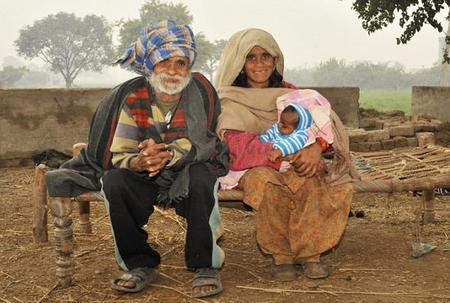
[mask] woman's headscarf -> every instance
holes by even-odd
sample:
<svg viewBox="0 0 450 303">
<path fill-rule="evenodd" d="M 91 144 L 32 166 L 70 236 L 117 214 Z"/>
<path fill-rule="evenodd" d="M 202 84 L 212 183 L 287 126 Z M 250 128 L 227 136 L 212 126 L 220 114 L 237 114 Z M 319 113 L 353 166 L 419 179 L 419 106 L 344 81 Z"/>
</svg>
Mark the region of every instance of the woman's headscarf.
<svg viewBox="0 0 450 303">
<path fill-rule="evenodd" d="M 153 70 L 154 65 L 168 58 L 176 56 L 184 56 L 189 58 L 190 68 L 194 64 L 197 53 L 193 32 L 188 25 L 177 25 L 173 20 L 164 20 L 152 27 L 144 28 L 141 34 L 137 39 L 115 63 L 121 65 L 121 67 L 129 69 L 139 74 L 146 76 L 150 75 Z"/>
<path fill-rule="evenodd" d="M 277 57 L 276 69 L 282 76 L 284 71 L 284 57 L 277 43 L 271 34 L 261 29 L 254 28 L 250 28 L 238 32 L 231 36 L 225 47 L 218 67 L 215 84 L 218 89 L 225 86 L 230 86 L 244 67 L 246 57 L 252 48 L 256 46 L 262 47 L 274 57 Z"/>
</svg>

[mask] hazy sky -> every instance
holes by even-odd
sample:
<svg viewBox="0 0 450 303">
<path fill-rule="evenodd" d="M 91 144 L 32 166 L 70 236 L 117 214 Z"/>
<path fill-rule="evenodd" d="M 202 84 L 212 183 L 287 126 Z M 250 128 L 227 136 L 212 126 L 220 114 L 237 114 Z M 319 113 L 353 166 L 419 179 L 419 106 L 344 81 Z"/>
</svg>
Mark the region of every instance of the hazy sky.
<svg viewBox="0 0 450 303">
<path fill-rule="evenodd" d="M 393 26 L 369 36 L 362 28 L 355 12 L 350 9 L 352 1 L 324 0 L 185 0 L 180 2 L 186 4 L 194 18 L 193 32 L 203 32 L 209 40 L 226 39 L 236 31 L 250 27 L 260 27 L 272 33 L 277 40 L 284 54 L 287 67 L 309 67 L 333 57 L 349 61 L 368 60 L 375 62 L 397 61 L 409 68 L 430 67 L 438 58 L 438 40 L 439 34 L 427 26 L 406 46 L 397 46 L 395 40 L 400 32 L 399 27 Z M 72 12 L 79 16 L 90 14 L 102 15 L 111 21 L 138 17 L 140 8 L 145 1 L 140 0 L 0 0 L 0 64 L 4 56 L 16 56 L 13 41 L 18 38 L 19 29 L 50 14 L 54 14 L 60 11 Z"/>
</svg>

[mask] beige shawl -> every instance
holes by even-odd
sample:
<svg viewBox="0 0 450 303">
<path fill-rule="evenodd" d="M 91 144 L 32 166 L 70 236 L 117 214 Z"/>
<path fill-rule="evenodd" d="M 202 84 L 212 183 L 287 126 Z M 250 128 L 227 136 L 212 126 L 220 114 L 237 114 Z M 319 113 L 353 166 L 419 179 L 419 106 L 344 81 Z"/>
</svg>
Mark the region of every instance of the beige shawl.
<svg viewBox="0 0 450 303">
<path fill-rule="evenodd" d="M 218 121 L 217 132 L 222 140 L 225 130 L 229 129 L 252 132 L 258 134 L 262 134 L 276 122 L 277 114 L 276 102 L 275 101 L 277 97 L 293 90 L 286 88 L 244 88 L 231 86 L 227 86 L 218 90 L 219 97 L 221 101 L 221 114 Z"/>
<path fill-rule="evenodd" d="M 276 67 L 277 70 L 282 76 L 284 71 L 284 57 L 277 43 L 271 34 L 261 29 L 254 28 L 250 28 L 238 32 L 231 36 L 226 45 L 221 58 L 217 71 L 215 82 L 215 87 L 219 89 L 225 86 L 231 85 L 241 71 L 244 65 L 246 57 L 249 52 L 253 47 L 258 46 L 262 47 L 273 56 L 277 58 Z"/>
<path fill-rule="evenodd" d="M 227 86 L 218 90 L 222 112 L 219 117 L 217 131 L 220 138 L 223 139 L 223 135 L 226 130 L 232 130 L 247 131 L 260 134 L 267 130 L 276 120 L 277 115 L 276 106 L 276 98 L 293 90 L 292 89 L 282 88 L 246 88 Z M 348 136 L 342 123 L 338 116 L 332 110 L 331 115 L 334 140 L 333 146 L 335 155 L 328 168 L 327 182 L 333 185 L 343 184 L 351 181 L 350 171 L 355 178 L 350 157 Z"/>
</svg>

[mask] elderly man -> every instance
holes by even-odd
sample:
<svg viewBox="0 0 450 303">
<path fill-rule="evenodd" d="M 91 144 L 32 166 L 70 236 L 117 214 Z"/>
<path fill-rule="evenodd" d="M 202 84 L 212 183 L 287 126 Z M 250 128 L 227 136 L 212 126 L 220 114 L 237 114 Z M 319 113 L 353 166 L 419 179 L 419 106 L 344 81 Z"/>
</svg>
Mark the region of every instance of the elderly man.
<svg viewBox="0 0 450 303">
<path fill-rule="evenodd" d="M 217 177 L 227 172 L 227 149 L 214 135 L 220 108 L 215 90 L 201 74 L 189 72 L 197 56 L 193 33 L 187 25 L 177 25 L 171 21 L 164 21 L 153 27 L 146 29 L 118 61 L 120 65 L 143 75 L 139 81 L 127 82 L 120 88 L 126 92 L 110 148 L 114 169 L 108 170 L 102 178 L 103 191 L 112 226 L 117 263 L 126 272 L 112 281 L 112 288 L 126 292 L 138 292 L 158 279 L 160 259 L 158 252 L 147 243 L 148 233 L 143 229 L 156 205 L 175 208 L 176 213 L 187 220 L 187 230 L 185 248 L 186 267 L 195 271 L 192 287 L 192 297 L 205 297 L 219 293 L 222 289 L 219 272 L 224 260 L 224 253 L 216 242 L 222 231 L 217 198 Z"/>
</svg>

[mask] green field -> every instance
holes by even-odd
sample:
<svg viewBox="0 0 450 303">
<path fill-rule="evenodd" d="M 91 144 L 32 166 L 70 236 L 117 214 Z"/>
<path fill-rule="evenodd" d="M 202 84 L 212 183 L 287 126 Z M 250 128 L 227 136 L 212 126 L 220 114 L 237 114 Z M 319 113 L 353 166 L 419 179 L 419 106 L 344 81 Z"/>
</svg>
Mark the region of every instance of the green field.
<svg viewBox="0 0 450 303">
<path fill-rule="evenodd" d="M 400 90 L 396 91 L 382 90 L 360 90 L 360 96 L 359 103 L 362 108 L 374 109 L 381 112 L 391 111 L 396 110 L 400 110 L 404 112 L 409 115 L 411 111 L 411 89 L 407 90 Z"/>
</svg>

